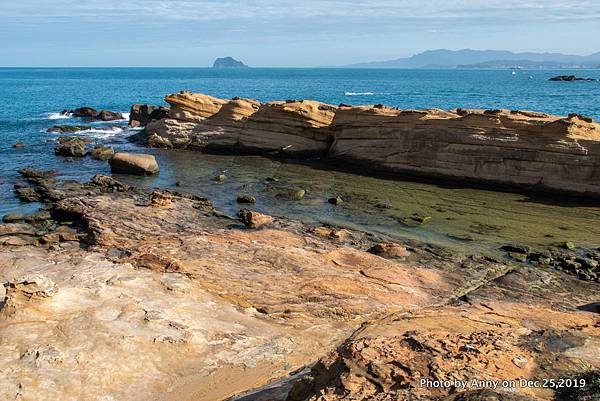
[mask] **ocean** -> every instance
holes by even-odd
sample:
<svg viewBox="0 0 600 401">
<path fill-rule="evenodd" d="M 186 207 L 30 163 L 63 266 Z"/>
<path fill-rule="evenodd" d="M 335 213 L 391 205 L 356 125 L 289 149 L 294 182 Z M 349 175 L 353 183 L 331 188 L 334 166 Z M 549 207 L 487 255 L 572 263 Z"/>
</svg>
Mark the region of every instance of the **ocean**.
<svg viewBox="0 0 600 401">
<path fill-rule="evenodd" d="M 165 94 L 186 90 L 226 98 L 238 96 L 261 100 L 312 99 L 334 104 L 384 104 L 405 109 L 438 108 L 489 108 L 526 109 L 562 115 L 576 113 L 600 119 L 600 82 L 549 82 L 549 77 L 569 74 L 600 79 L 600 70 L 555 71 L 495 70 L 255 69 L 168 69 L 164 68 L 30 69 L 0 68 L 0 97 L 4 100 L 0 114 L 0 214 L 32 211 L 41 205 L 20 203 L 11 190 L 18 179 L 17 169 L 28 166 L 58 170 L 62 179 L 87 179 L 97 173 L 110 174 L 107 163 L 89 159 L 65 159 L 54 155 L 54 142 L 60 135 L 45 132 L 53 124 L 82 124 L 80 120 L 60 116 L 62 110 L 85 106 L 127 113 L 133 103 L 163 104 Z M 158 177 L 140 179 L 131 177 L 121 178 L 145 186 L 172 187 L 176 181 L 183 181 L 185 190 L 206 195 L 221 209 L 233 215 L 237 206 L 230 194 L 241 191 L 260 191 L 258 208 L 271 213 L 278 213 L 309 220 L 316 219 L 381 228 L 401 235 L 441 242 L 449 238 L 463 238 L 467 235 L 479 235 L 480 231 L 468 227 L 506 227 L 507 213 L 514 211 L 515 225 L 527 215 L 537 222 L 523 233 L 491 229 L 486 238 L 497 236 L 497 242 L 518 234 L 533 242 L 544 242 L 544 237 L 532 234 L 536 230 L 548 230 L 556 216 L 581 217 L 580 232 L 569 234 L 573 238 L 599 237 L 599 209 L 592 207 L 577 208 L 575 213 L 566 206 L 549 206 L 547 202 L 523 204 L 521 194 L 502 195 L 502 205 L 493 217 L 475 213 L 458 228 L 456 223 L 421 228 L 398 226 L 396 216 L 362 210 L 373 194 L 358 188 L 364 186 L 387 188 L 384 201 L 398 204 L 397 215 L 430 208 L 438 201 L 463 203 L 466 210 L 483 210 L 499 198 L 494 192 L 465 189 L 438 188 L 430 185 L 355 176 L 299 165 L 288 165 L 262 158 L 203 155 L 199 153 L 137 149 L 125 139 L 132 134 L 124 121 L 114 123 L 94 123 L 94 129 L 80 134 L 92 137 L 96 143 L 107 144 L 121 150 L 152 152 L 157 154 L 162 171 Z M 260 174 L 279 174 L 295 184 L 310 189 L 306 200 L 293 206 L 285 206 L 260 190 Z M 345 196 L 362 201 L 360 207 L 350 202 L 342 208 L 333 209 L 320 198 L 348 190 L 348 181 L 355 182 L 356 191 Z M 234 178 L 222 186 L 215 186 L 211 179 L 218 172 L 225 172 Z M 28 145 L 22 149 L 13 149 L 11 145 L 20 141 Z M 490 220 L 498 219 L 498 224 L 490 224 Z"/>
</svg>

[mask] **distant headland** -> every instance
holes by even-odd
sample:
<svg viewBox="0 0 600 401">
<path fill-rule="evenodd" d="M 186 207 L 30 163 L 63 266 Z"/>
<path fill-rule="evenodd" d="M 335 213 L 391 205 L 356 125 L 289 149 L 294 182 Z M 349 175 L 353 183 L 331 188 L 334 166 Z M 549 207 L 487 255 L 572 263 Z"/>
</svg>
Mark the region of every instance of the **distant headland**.
<svg viewBox="0 0 600 401">
<path fill-rule="evenodd" d="M 441 69 L 464 68 L 473 68 L 492 69 L 496 68 L 559 69 L 600 68 L 600 52 L 585 56 L 556 53 L 517 53 L 501 50 L 475 50 L 469 49 L 455 50 L 439 49 L 437 50 L 428 50 L 410 57 L 391 60 L 360 63 L 342 66 L 344 68 L 396 68 L 417 69 L 436 68 Z"/>
<path fill-rule="evenodd" d="M 217 58 L 213 64 L 213 68 L 249 68 L 247 65 L 242 62 L 231 57 L 226 57 L 222 58 Z"/>
</svg>

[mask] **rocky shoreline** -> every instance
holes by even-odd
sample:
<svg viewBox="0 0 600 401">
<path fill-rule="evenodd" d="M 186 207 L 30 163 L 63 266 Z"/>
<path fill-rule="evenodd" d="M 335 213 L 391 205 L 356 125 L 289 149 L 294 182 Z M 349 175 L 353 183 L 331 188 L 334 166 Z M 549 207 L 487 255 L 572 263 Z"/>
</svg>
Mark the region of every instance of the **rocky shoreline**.
<svg viewBox="0 0 600 401">
<path fill-rule="evenodd" d="M 141 139 L 149 147 L 184 148 L 213 152 L 238 152 L 304 158 L 316 157 L 336 161 L 343 166 L 440 179 L 467 181 L 479 184 L 507 186 L 521 189 L 576 194 L 580 196 L 600 197 L 600 125 L 590 118 L 575 114 L 563 117 L 528 111 L 490 110 L 401 110 L 380 105 L 370 106 L 330 105 L 310 100 L 292 100 L 264 103 L 249 99 L 235 98 L 227 101 L 206 95 L 183 92 L 165 97 L 170 106 L 168 117 L 149 122 Z M 141 125 L 138 120 L 132 119 L 132 125 Z"/>
<path fill-rule="evenodd" d="M 88 183 L 55 180 L 52 173 L 28 169 L 21 171 L 27 187 L 46 205 L 41 212 L 0 225 L 0 276 L 4 282 L 0 318 L 0 367 L 0 396 L 7 399 L 97 399 L 98 394 L 120 400 L 221 400 L 258 388 L 250 399 L 291 400 L 483 400 L 549 400 L 561 394 L 556 389 L 520 387 L 509 389 L 420 386 L 420 379 L 489 381 L 564 378 L 580 378 L 600 370 L 600 325 L 596 282 L 584 281 L 563 271 L 475 254 L 460 254 L 413 241 L 399 242 L 367 233 L 328 226 L 312 226 L 285 218 L 244 211 L 239 218 L 225 216 L 215 210 L 208 199 L 172 190 L 147 190 L 126 185 L 106 176 L 97 175 Z M 281 385 L 267 385 L 291 374 Z M 307 365 L 313 368 L 298 375 Z"/>
<path fill-rule="evenodd" d="M 147 190 L 99 173 L 88 182 L 57 179 L 58 172 L 23 168 L 14 193 L 24 202 L 41 202 L 38 213 L 4 215 L 0 234 L 0 399 L 44 400 L 203 401 L 215 400 L 264 401 L 438 400 L 442 401 L 519 400 L 596 400 L 600 394 L 600 306 L 597 297 L 600 274 L 600 249 L 557 238 L 553 247 L 536 248 L 511 242 L 492 254 L 466 247 L 460 250 L 331 224 L 311 223 L 257 211 L 257 192 L 241 190 L 230 197 L 239 208 L 236 215 L 223 214 L 206 197 L 169 188 Z M 598 195 L 599 125 L 583 116 L 556 117 L 533 112 L 462 110 L 403 111 L 382 106 L 333 106 L 311 101 L 260 102 L 237 98 L 230 101 L 183 93 L 166 96 L 171 109 L 134 104 L 129 125 L 146 129 L 136 136 L 149 146 L 336 160 L 342 164 L 378 168 L 391 173 L 415 170 L 429 177 L 447 177 L 529 186 L 593 197 Z M 155 156 L 120 152 L 102 145 L 89 150 L 92 141 L 82 136 L 63 136 L 56 141 L 56 156 L 106 160 L 115 174 L 155 175 L 160 170 Z M 307 194 L 305 189 L 274 185 L 277 179 L 266 175 L 260 179 L 280 202 L 299 203 Z M 398 224 L 426 225 L 432 216 L 416 212 L 399 219 Z M 338 209 L 348 199 L 333 193 L 319 201 Z M 80 108 L 83 118 L 102 118 L 95 109 Z M 56 127 L 56 132 L 73 134 L 88 127 Z M 212 178 L 214 185 L 229 180 L 222 172 Z M 481 222 L 475 229 L 495 230 Z"/>
</svg>

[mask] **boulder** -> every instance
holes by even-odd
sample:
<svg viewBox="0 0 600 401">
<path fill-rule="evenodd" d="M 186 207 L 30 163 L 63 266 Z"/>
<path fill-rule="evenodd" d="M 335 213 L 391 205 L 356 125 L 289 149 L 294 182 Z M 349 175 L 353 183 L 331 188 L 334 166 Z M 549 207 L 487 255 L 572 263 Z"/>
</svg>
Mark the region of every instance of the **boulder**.
<svg viewBox="0 0 600 401">
<path fill-rule="evenodd" d="M 88 154 L 87 145 L 92 142 L 90 139 L 81 137 L 63 137 L 58 140 L 58 144 L 55 148 L 55 153 L 57 156 L 76 157 L 84 157 Z"/>
<path fill-rule="evenodd" d="M 96 118 L 103 121 L 112 121 L 123 120 L 124 118 L 123 114 L 118 112 L 114 112 L 106 110 L 101 110 L 103 111 L 99 112 Z"/>
<path fill-rule="evenodd" d="M 81 107 L 83 108 L 78 108 L 70 111 L 70 114 L 75 117 L 81 117 L 85 118 L 94 119 L 98 116 L 98 112 L 96 109 L 88 107 Z M 69 114 L 67 113 L 62 113 L 65 114 Z"/>
<path fill-rule="evenodd" d="M 248 227 L 253 228 L 258 228 L 265 225 L 270 223 L 273 221 L 273 217 L 255 211 L 251 211 L 247 209 L 242 209 L 238 214 L 241 222 Z"/>
<path fill-rule="evenodd" d="M 92 150 L 91 155 L 93 159 L 100 160 L 109 160 L 113 157 L 114 153 L 115 153 L 113 148 L 108 146 L 95 146 Z"/>
<path fill-rule="evenodd" d="M 241 203 L 252 204 L 256 203 L 256 199 L 252 196 L 247 194 L 242 194 L 237 197 L 237 203 Z"/>
<path fill-rule="evenodd" d="M 110 164 L 112 173 L 139 175 L 150 175 L 157 174 L 159 171 L 158 163 L 153 155 L 128 153 L 115 153 L 109 164 Z"/>
</svg>

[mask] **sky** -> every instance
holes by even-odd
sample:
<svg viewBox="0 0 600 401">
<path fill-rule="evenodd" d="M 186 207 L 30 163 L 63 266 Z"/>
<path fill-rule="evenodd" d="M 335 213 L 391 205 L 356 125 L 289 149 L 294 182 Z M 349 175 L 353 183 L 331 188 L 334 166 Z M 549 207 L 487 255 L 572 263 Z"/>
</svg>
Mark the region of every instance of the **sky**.
<svg viewBox="0 0 600 401">
<path fill-rule="evenodd" d="M 180 66 L 199 67 L 210 66 L 216 57 L 231 56 L 255 67 L 301 67 L 349 64 L 359 62 L 386 60 L 404 57 L 429 49 L 445 48 L 457 50 L 463 48 L 567 53 L 585 55 L 600 51 L 600 0 L 270 0 L 179 0 L 169 1 L 147 0 L 32 0 L 12 1 L 4 0 L 0 8 L 0 66 Z"/>
</svg>

